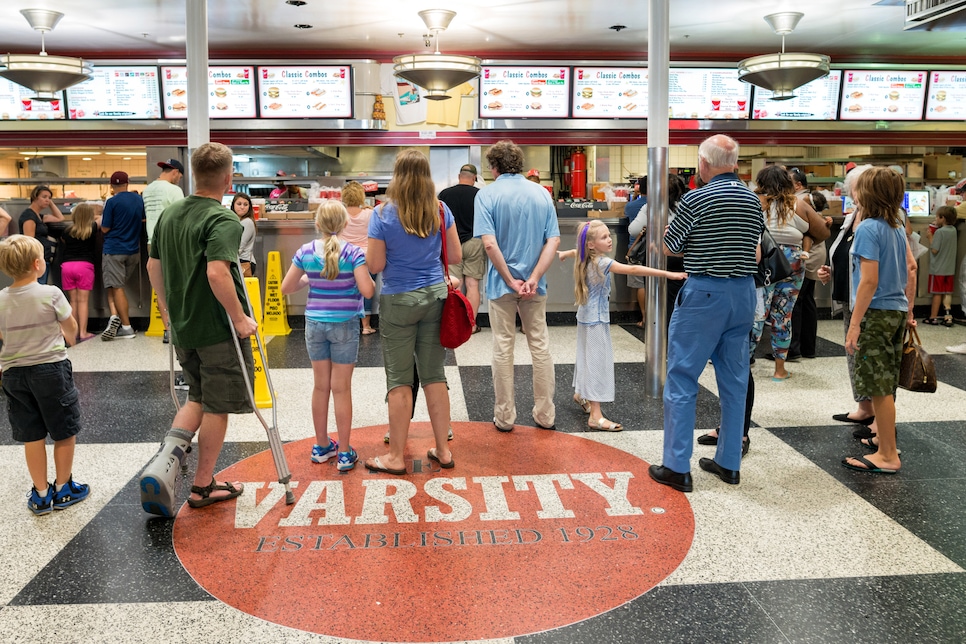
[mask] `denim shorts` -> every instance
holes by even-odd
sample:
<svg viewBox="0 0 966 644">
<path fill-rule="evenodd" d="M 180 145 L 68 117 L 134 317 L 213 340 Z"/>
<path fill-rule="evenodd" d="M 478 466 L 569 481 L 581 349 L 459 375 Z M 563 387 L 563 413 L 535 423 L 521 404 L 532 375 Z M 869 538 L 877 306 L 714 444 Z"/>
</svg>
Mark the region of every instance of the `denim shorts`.
<svg viewBox="0 0 966 644">
<path fill-rule="evenodd" d="M 309 358 L 312 362 L 330 360 L 336 364 L 353 364 L 357 363 L 360 333 L 359 319 L 354 318 L 344 322 L 322 322 L 306 319 L 305 339 L 306 347 Z"/>
<path fill-rule="evenodd" d="M 21 367 L 12 367 L 3 371 L 2 387 L 7 399 L 8 415 L 14 440 L 25 443 L 44 440 L 48 434 L 55 441 L 69 439 L 80 431 L 80 418 L 79 393 L 73 382 L 71 362 L 65 359 L 57 362 Z"/>
<path fill-rule="evenodd" d="M 188 400 L 201 404 L 203 412 L 216 414 L 241 413 L 249 413 L 253 411 L 245 386 L 245 380 L 233 340 L 228 340 L 217 344 L 195 349 L 184 349 L 176 346 L 176 355 L 181 365 L 184 378 L 189 389 Z M 239 339 L 250 382 L 254 383 L 255 372 L 250 338 Z"/>
</svg>

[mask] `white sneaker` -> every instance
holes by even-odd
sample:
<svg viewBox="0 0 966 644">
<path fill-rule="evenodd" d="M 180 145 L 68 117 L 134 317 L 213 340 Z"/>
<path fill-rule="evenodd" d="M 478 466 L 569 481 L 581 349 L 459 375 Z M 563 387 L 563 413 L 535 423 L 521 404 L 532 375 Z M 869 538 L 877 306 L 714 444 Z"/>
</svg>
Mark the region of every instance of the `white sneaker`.
<svg viewBox="0 0 966 644">
<path fill-rule="evenodd" d="M 966 342 L 961 344 L 952 346 L 946 346 L 946 351 L 950 353 L 961 354 L 966 354 Z"/>
<path fill-rule="evenodd" d="M 115 339 L 133 339 L 136 335 L 136 331 L 130 326 L 126 327 L 122 327 L 116 332 Z"/>
</svg>

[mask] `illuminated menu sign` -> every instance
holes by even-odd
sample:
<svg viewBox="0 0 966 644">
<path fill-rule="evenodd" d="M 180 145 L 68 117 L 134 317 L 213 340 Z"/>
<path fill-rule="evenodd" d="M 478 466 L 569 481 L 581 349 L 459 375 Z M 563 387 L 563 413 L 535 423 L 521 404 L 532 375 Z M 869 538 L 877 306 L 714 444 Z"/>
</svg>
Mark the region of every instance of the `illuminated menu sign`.
<svg viewBox="0 0 966 644">
<path fill-rule="evenodd" d="M 256 114 L 255 75 L 253 66 L 213 66 L 208 68 L 208 112 L 210 118 L 254 118 Z M 163 109 L 165 118 L 187 118 L 187 110 L 188 92 L 186 67 L 161 67 Z"/>
<path fill-rule="evenodd" d="M 847 70 L 843 72 L 841 109 L 839 113 L 842 120 L 921 120 L 925 96 L 926 72 L 866 70 Z"/>
<path fill-rule="evenodd" d="M 350 66 L 291 66 L 258 67 L 258 96 L 260 115 L 264 118 L 352 118 L 352 71 Z"/>
<path fill-rule="evenodd" d="M 929 76 L 929 87 L 926 102 L 925 120 L 966 120 L 966 70 L 951 71 L 931 72 Z"/>
<path fill-rule="evenodd" d="M 626 68 L 574 67 L 573 72 L 572 107 L 572 116 L 576 118 L 647 118 L 647 91 L 648 69 L 643 67 Z"/>
<path fill-rule="evenodd" d="M 495 67 L 483 66 L 480 78 L 480 117 L 484 119 L 497 118 L 564 118 L 569 116 L 570 80 L 570 71 L 568 67 Z"/>
<path fill-rule="evenodd" d="M 70 119 L 160 119 L 161 109 L 157 67 L 133 66 L 126 67 L 114 66 L 94 66 L 92 78 L 66 89 Z"/>
<path fill-rule="evenodd" d="M 737 69 L 696 69 L 670 69 L 668 83 L 669 118 L 680 119 L 747 119 L 750 102 L 750 85 L 739 80 Z"/>
<path fill-rule="evenodd" d="M 787 100 L 772 100 L 773 92 L 755 86 L 752 118 L 763 120 L 836 120 L 836 115 L 842 74 L 842 70 L 833 70 L 825 77 L 808 83 L 794 90 L 795 97 Z"/>
<path fill-rule="evenodd" d="M 39 101 L 31 99 L 37 92 L 1 77 L 0 78 L 0 120 L 52 120 L 64 118 L 64 107 L 63 92 L 58 93 L 58 99 L 53 101 Z"/>
</svg>

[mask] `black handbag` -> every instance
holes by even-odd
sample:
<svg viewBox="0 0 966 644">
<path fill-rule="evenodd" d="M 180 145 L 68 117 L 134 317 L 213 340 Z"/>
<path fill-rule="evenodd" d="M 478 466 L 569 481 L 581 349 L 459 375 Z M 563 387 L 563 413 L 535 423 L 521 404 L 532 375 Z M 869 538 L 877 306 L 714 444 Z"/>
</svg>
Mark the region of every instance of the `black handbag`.
<svg viewBox="0 0 966 644">
<path fill-rule="evenodd" d="M 755 277 L 756 287 L 763 287 L 786 279 L 793 274 L 791 266 L 784 252 L 775 241 L 768 229 L 764 228 L 762 232 L 761 243 L 761 259 L 758 265 L 758 271 Z"/>
<path fill-rule="evenodd" d="M 629 248 L 626 255 L 626 259 L 629 264 L 640 265 L 646 265 L 647 255 L 646 227 L 637 237 Z"/>
</svg>

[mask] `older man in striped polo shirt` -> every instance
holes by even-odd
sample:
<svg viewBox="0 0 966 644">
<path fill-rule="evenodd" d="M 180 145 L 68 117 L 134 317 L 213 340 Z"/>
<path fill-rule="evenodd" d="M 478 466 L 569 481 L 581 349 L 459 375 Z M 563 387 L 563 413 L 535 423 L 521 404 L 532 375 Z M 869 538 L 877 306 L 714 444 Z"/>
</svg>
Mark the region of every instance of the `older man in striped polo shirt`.
<svg viewBox="0 0 966 644">
<path fill-rule="evenodd" d="M 651 465 L 649 475 L 656 481 L 686 493 L 692 490 L 690 462 L 693 447 L 698 379 L 710 358 L 715 368 L 721 412 L 721 424 L 715 459 L 700 458 L 700 467 L 733 485 L 739 482 L 745 400 L 749 373 L 749 335 L 754 321 L 756 253 L 764 223 L 760 202 L 735 173 L 739 144 L 726 135 L 714 135 L 699 146 L 699 174 L 708 185 L 686 194 L 679 202 L 676 216 L 664 234 L 664 254 L 682 256 L 689 277 L 681 291 L 669 327 L 667 379 L 664 394 L 664 434 L 663 465 Z"/>
</svg>

